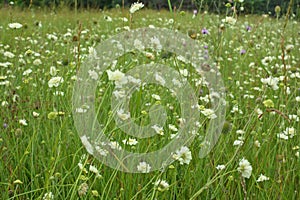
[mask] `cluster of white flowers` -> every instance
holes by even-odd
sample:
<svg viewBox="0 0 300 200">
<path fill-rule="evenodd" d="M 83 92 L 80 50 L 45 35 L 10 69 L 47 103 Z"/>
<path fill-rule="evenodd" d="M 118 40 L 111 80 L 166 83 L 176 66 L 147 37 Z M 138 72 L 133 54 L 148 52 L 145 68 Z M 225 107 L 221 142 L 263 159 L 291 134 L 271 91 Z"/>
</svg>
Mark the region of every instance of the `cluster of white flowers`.
<svg viewBox="0 0 300 200">
<path fill-rule="evenodd" d="M 270 76 L 271 77 L 265 78 L 261 78 L 261 82 L 265 85 L 271 86 L 270 87 L 274 90 L 278 90 L 279 88 L 278 86 L 279 78 Z"/>
</svg>

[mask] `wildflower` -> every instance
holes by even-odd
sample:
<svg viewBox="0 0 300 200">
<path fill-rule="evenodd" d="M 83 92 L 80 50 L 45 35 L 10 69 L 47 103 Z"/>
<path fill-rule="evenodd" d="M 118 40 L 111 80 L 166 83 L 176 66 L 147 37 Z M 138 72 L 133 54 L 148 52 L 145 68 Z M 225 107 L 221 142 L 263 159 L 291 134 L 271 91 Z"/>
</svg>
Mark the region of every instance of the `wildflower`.
<svg viewBox="0 0 300 200">
<path fill-rule="evenodd" d="M 244 178 L 250 178 L 252 171 L 252 167 L 248 160 L 244 158 L 242 158 L 239 163 L 239 167 L 237 169 L 241 174 Z"/>
<path fill-rule="evenodd" d="M 33 117 L 39 117 L 40 114 L 34 111 L 33 111 L 32 115 L 33 113 Z"/>
<path fill-rule="evenodd" d="M 60 84 L 61 83 L 65 82 L 63 81 L 65 80 L 61 77 L 57 76 L 58 77 L 53 77 L 48 81 L 48 85 L 50 88 L 54 87 L 58 87 Z"/>
<path fill-rule="evenodd" d="M 156 94 L 152 94 L 151 97 L 158 101 L 162 100 L 161 99 L 160 96 Z"/>
<path fill-rule="evenodd" d="M 167 181 L 159 179 L 160 180 L 158 180 L 153 184 L 158 188 L 159 192 L 160 190 L 161 192 L 169 189 L 169 183 L 168 185 Z"/>
<path fill-rule="evenodd" d="M 129 12 L 132 14 L 141 9 L 145 6 L 144 5 L 141 1 L 140 3 L 136 2 L 135 3 L 131 5 Z"/>
<path fill-rule="evenodd" d="M 78 195 L 81 197 L 85 196 L 89 188 L 89 187 L 87 183 L 82 183 L 79 187 L 78 191 Z"/>
<path fill-rule="evenodd" d="M 247 24 L 246 29 L 248 32 L 251 31 L 252 27 L 248 25 Z"/>
<path fill-rule="evenodd" d="M 26 120 L 24 119 L 20 119 L 19 121 L 19 125 L 20 124 L 24 126 L 27 126 L 28 125 Z"/>
<path fill-rule="evenodd" d="M 151 166 L 144 161 L 142 162 L 140 162 L 137 167 L 137 170 L 140 172 L 145 173 L 149 173 L 151 169 Z"/>
<path fill-rule="evenodd" d="M 8 24 L 9 28 L 13 29 L 17 29 L 22 28 L 23 25 L 19 23 L 15 22 L 16 23 L 10 23 Z"/>
<path fill-rule="evenodd" d="M 14 58 L 16 56 L 14 54 L 8 51 L 6 51 L 5 53 L 4 51 L 4 56 L 10 58 Z"/>
<path fill-rule="evenodd" d="M 188 147 L 184 146 L 182 147 L 180 148 L 182 149 L 177 150 L 173 156 L 174 159 L 179 161 L 181 165 L 185 164 L 189 164 L 192 159 L 192 155 L 191 152 Z"/>
<path fill-rule="evenodd" d="M 202 34 L 204 35 L 209 34 L 209 31 L 205 28 L 204 27 L 201 31 Z"/>
<path fill-rule="evenodd" d="M 225 169 L 225 165 L 217 165 L 216 168 L 217 170 L 221 170 Z"/>
<path fill-rule="evenodd" d="M 153 128 L 155 132 L 160 135 L 164 135 L 163 127 L 157 126 L 159 125 L 155 125 L 151 126 L 152 130 Z"/>
<path fill-rule="evenodd" d="M 52 192 L 48 192 L 50 193 L 45 193 L 43 197 L 43 200 L 53 200 L 54 198 L 54 194 L 53 196 Z"/>
<path fill-rule="evenodd" d="M 215 119 L 217 116 L 212 109 L 206 109 L 199 111 L 209 119 Z"/>
<path fill-rule="evenodd" d="M 13 184 L 22 184 L 24 183 L 20 180 L 18 179 L 14 181 Z"/>
<path fill-rule="evenodd" d="M 260 174 L 259 179 L 258 177 L 257 182 L 261 182 L 269 180 L 269 177 L 266 176 L 262 174 Z"/>
<path fill-rule="evenodd" d="M 242 49 L 241 51 L 240 49 L 240 54 L 243 55 L 246 53 L 246 50 Z"/>
<path fill-rule="evenodd" d="M 236 19 L 235 18 L 226 16 L 226 18 L 222 20 L 223 23 L 227 23 L 233 25 L 236 23 Z"/>
<path fill-rule="evenodd" d="M 99 197 L 99 194 L 97 190 L 92 190 L 91 192 L 94 197 Z"/>
<path fill-rule="evenodd" d="M 274 102 L 270 99 L 266 99 L 268 100 L 263 101 L 264 106 L 268 108 L 273 108 L 274 106 Z"/>
<path fill-rule="evenodd" d="M 127 78 L 124 73 L 118 70 L 113 71 L 109 70 L 105 71 L 107 72 L 108 78 L 110 81 L 114 81 L 116 85 L 116 87 L 121 87 L 122 85 L 127 83 L 128 82 Z"/>
<path fill-rule="evenodd" d="M 39 59 L 35 59 L 33 62 L 33 64 L 37 66 L 42 64 L 42 61 Z"/>
<path fill-rule="evenodd" d="M 129 138 L 128 140 L 125 139 L 121 141 L 125 144 L 129 144 L 127 145 L 133 146 L 137 144 L 139 142 L 137 140 L 133 138 Z"/>
<path fill-rule="evenodd" d="M 123 109 L 119 109 L 121 110 L 117 111 L 117 115 L 120 119 L 124 121 L 130 118 L 130 113 L 124 113 L 124 110 Z"/>
<path fill-rule="evenodd" d="M 268 86 L 272 87 L 273 90 L 275 90 L 279 89 L 278 85 L 279 79 L 275 77 L 271 77 L 271 76 L 267 78 L 261 78 L 261 82 L 266 85 L 270 85 Z"/>
</svg>

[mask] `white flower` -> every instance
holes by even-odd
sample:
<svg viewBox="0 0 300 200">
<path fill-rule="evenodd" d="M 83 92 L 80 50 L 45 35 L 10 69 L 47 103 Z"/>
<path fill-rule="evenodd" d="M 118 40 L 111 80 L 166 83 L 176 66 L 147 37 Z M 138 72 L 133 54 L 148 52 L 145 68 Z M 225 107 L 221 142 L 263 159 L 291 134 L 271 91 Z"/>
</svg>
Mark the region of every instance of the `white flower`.
<svg viewBox="0 0 300 200">
<path fill-rule="evenodd" d="M 89 166 L 89 171 L 90 171 L 95 174 L 98 175 L 99 173 L 98 169 L 94 166 L 92 165 Z"/>
<path fill-rule="evenodd" d="M 156 37 L 152 37 L 150 40 L 150 44 L 152 44 L 154 50 L 160 51 L 162 48 L 162 46 L 159 39 Z"/>
<path fill-rule="evenodd" d="M 217 116 L 212 109 L 203 109 L 205 110 L 201 110 L 201 113 L 205 115 L 207 118 L 211 119 L 215 119 Z"/>
<path fill-rule="evenodd" d="M 40 114 L 34 111 L 33 112 L 33 116 L 35 117 L 39 117 Z"/>
<path fill-rule="evenodd" d="M 259 179 L 258 177 L 257 182 L 261 182 L 269 180 L 269 177 L 266 176 L 262 174 L 260 174 Z"/>
<path fill-rule="evenodd" d="M 237 169 L 242 175 L 242 176 L 246 178 L 250 178 L 252 171 L 252 167 L 248 160 L 244 158 L 242 158 L 239 163 L 239 167 Z"/>
<path fill-rule="evenodd" d="M 216 168 L 217 170 L 221 170 L 225 169 L 225 165 L 217 165 Z"/>
<path fill-rule="evenodd" d="M 278 85 L 279 79 L 275 77 L 276 78 L 270 77 L 266 78 L 261 78 L 261 82 L 266 85 L 270 85 L 268 86 L 272 87 L 273 90 L 275 90 L 279 89 Z"/>
<path fill-rule="evenodd" d="M 54 194 L 53 196 L 52 192 L 48 192 L 50 193 L 45 193 L 43 197 L 43 200 L 53 200 L 54 198 Z"/>
<path fill-rule="evenodd" d="M 233 25 L 236 23 L 236 19 L 235 18 L 226 16 L 226 18 L 222 20 L 223 23 L 227 23 Z"/>
<path fill-rule="evenodd" d="M 233 146 L 242 146 L 244 142 L 241 140 L 235 140 L 233 144 Z"/>
<path fill-rule="evenodd" d="M 151 97 L 158 101 L 162 100 L 161 99 L 160 96 L 156 94 L 152 94 L 151 96 L 153 96 Z"/>
<path fill-rule="evenodd" d="M 141 1 L 140 3 L 136 2 L 137 3 L 132 4 L 130 8 L 129 12 L 132 14 L 141 9 L 145 6 L 144 5 Z"/>
<path fill-rule="evenodd" d="M 48 85 L 50 88 L 54 87 L 58 87 L 60 84 L 61 83 L 65 82 L 63 81 L 65 80 L 61 77 L 57 76 L 58 77 L 53 77 L 48 81 Z"/>
<path fill-rule="evenodd" d="M 192 155 L 191 152 L 188 147 L 184 146 L 182 147 L 180 148 L 182 149 L 177 150 L 173 156 L 174 159 L 179 161 L 181 165 L 185 164 L 189 164 L 192 159 Z"/>
<path fill-rule="evenodd" d="M 169 185 L 167 182 L 167 181 L 159 179 L 153 184 L 157 187 L 158 187 L 159 192 L 160 191 L 163 191 L 168 190 L 170 186 Z"/>
<path fill-rule="evenodd" d="M 50 69 L 50 74 L 51 76 L 55 76 L 57 74 L 57 70 L 55 66 L 51 66 Z"/>
<path fill-rule="evenodd" d="M 119 109 L 121 110 L 117 111 L 117 115 L 120 119 L 124 121 L 130 118 L 130 113 L 124 113 L 124 110 L 123 109 Z"/>
<path fill-rule="evenodd" d="M 14 58 L 16 56 L 14 54 L 8 51 L 6 51 L 5 53 L 4 51 L 4 56 L 10 58 Z"/>
<path fill-rule="evenodd" d="M 140 162 L 137 167 L 137 170 L 140 172 L 145 173 L 149 173 L 151 169 L 151 166 L 145 162 L 143 161 L 144 162 Z"/>
<path fill-rule="evenodd" d="M 27 126 L 28 125 L 26 120 L 24 119 L 20 119 L 19 121 L 19 125 L 20 124 L 24 126 Z"/>
<path fill-rule="evenodd" d="M 127 145 L 133 146 L 137 144 L 139 142 L 137 140 L 133 138 L 129 138 L 128 140 L 125 139 L 121 141 L 125 144 L 129 144 Z"/>
<path fill-rule="evenodd" d="M 22 27 L 23 25 L 19 23 L 15 22 L 16 23 L 10 23 L 8 24 L 9 28 L 14 29 L 18 29 Z"/>
<path fill-rule="evenodd" d="M 42 61 L 39 59 L 35 59 L 33 62 L 33 64 L 37 66 L 42 64 Z"/>
<path fill-rule="evenodd" d="M 155 80 L 159 82 L 162 86 L 164 86 L 166 82 L 164 78 L 158 74 L 156 72 L 155 76 Z"/>
<path fill-rule="evenodd" d="M 23 72 L 23 76 L 26 76 L 30 74 L 31 72 L 32 74 L 32 70 L 30 69 L 28 69 Z"/>
<path fill-rule="evenodd" d="M 90 79 L 97 80 L 99 76 L 98 76 L 97 72 L 93 70 L 89 70 L 88 72 L 90 77 L 92 78 Z"/>
<path fill-rule="evenodd" d="M 152 130 L 153 128 L 155 132 L 160 135 L 164 135 L 163 127 L 157 126 L 159 125 L 155 125 L 151 126 Z"/>
<path fill-rule="evenodd" d="M 178 130 L 176 126 L 172 124 L 169 124 L 168 126 L 170 130 L 174 131 L 175 132 L 179 131 Z"/>
<path fill-rule="evenodd" d="M 124 73 L 118 70 L 115 71 L 107 70 L 108 78 L 110 81 L 114 81 L 116 85 L 116 87 L 121 87 L 122 85 L 127 83 L 128 82 L 127 78 Z"/>
<path fill-rule="evenodd" d="M 134 41 L 134 47 L 140 51 L 144 50 L 144 48 L 145 48 L 143 44 L 140 40 L 136 39 Z"/>
<path fill-rule="evenodd" d="M 114 141 L 112 141 L 108 144 L 111 148 L 112 149 L 121 150 L 122 149 L 118 142 Z"/>
</svg>

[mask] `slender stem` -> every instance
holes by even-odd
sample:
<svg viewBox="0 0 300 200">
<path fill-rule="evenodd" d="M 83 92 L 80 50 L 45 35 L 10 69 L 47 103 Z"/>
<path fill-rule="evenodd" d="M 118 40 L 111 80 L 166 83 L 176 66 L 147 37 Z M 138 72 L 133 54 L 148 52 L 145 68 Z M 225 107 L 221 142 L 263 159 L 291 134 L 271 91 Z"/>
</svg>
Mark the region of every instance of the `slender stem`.
<svg viewBox="0 0 300 200">
<path fill-rule="evenodd" d="M 172 7 L 171 0 L 168 0 L 168 4 L 170 12 L 173 12 Z"/>
</svg>

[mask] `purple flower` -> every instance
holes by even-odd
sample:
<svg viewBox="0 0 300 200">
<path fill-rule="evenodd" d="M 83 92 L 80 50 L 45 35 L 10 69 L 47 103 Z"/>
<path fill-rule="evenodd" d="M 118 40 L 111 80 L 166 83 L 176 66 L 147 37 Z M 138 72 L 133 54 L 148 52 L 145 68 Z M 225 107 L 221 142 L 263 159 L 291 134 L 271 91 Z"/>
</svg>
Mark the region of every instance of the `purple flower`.
<svg viewBox="0 0 300 200">
<path fill-rule="evenodd" d="M 206 45 L 202 46 L 205 48 L 203 49 L 208 49 L 208 46 Z"/>
<path fill-rule="evenodd" d="M 208 34 L 209 34 L 209 31 L 205 28 L 203 28 L 201 32 L 203 33 L 201 34 L 205 34 L 203 35 Z"/>
<path fill-rule="evenodd" d="M 6 124 L 5 122 L 3 125 L 4 128 L 7 128 L 8 126 L 7 122 Z"/>
<path fill-rule="evenodd" d="M 252 27 L 248 25 L 247 24 L 246 29 L 247 31 L 251 31 Z"/>
<path fill-rule="evenodd" d="M 242 49 L 240 52 L 241 56 L 242 55 L 246 53 L 246 50 Z"/>
<path fill-rule="evenodd" d="M 196 15 L 197 15 L 198 10 L 197 12 L 196 8 L 194 11 L 193 9 L 193 14 Z"/>
</svg>

